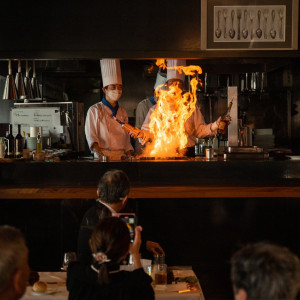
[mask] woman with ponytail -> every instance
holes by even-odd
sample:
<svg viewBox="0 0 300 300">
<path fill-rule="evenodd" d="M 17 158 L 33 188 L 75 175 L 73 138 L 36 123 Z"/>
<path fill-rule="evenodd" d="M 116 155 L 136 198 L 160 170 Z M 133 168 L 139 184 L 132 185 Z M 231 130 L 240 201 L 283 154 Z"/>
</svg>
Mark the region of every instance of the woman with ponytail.
<svg viewBox="0 0 300 300">
<path fill-rule="evenodd" d="M 93 264 L 88 264 L 77 262 L 71 263 L 68 268 L 67 275 L 67 288 L 69 291 L 69 300 L 99 299 L 104 300 L 111 299 L 118 300 L 141 299 L 150 300 L 154 299 L 154 293 L 151 284 L 152 278 L 145 273 L 142 267 L 140 259 L 139 251 L 141 243 L 141 233 L 142 229 L 139 225 L 135 229 L 135 238 L 132 244 L 130 242 L 129 230 L 124 222 L 120 219 L 116 217 L 109 217 L 100 221 L 95 227 L 89 242 L 93 258 Z M 129 253 L 132 254 L 134 271 L 129 271 L 120 270 L 120 265 Z"/>
</svg>

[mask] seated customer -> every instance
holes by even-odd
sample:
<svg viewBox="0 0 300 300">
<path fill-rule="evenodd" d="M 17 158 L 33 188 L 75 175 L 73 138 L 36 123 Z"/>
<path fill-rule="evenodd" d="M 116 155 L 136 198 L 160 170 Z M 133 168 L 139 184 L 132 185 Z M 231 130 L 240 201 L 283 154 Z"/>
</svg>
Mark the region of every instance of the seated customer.
<svg viewBox="0 0 300 300">
<path fill-rule="evenodd" d="M 67 288 L 69 291 L 69 300 L 98 299 L 134 299 L 141 300 L 154 299 L 154 293 L 151 284 L 152 278 L 145 273 L 142 267 L 140 259 L 139 251 L 141 243 L 141 227 L 137 226 L 135 229 L 135 238 L 132 244 L 130 242 L 130 236 L 128 228 L 122 220 L 116 217 L 107 217 L 102 220 L 96 225 L 89 242 L 93 258 L 93 264 L 78 262 L 73 262 L 69 265 L 67 273 Z M 119 270 L 119 266 L 122 261 L 128 254 L 131 253 L 135 270 L 131 272 L 122 270 Z"/>
<path fill-rule="evenodd" d="M 256 244 L 248 245 L 235 253 L 231 259 L 231 278 L 233 286 L 235 300 L 258 299 L 270 300 L 281 299 L 292 300 L 296 298 L 300 290 L 300 267 L 299 258 L 288 249 L 284 247 L 261 242 Z"/>
<path fill-rule="evenodd" d="M 94 227 L 98 222 L 100 220 L 108 216 L 112 216 L 112 214 L 120 212 L 125 206 L 127 202 L 130 189 L 130 185 L 128 177 L 123 170 L 108 170 L 101 178 L 98 185 L 97 193 L 99 197 L 95 202 L 95 204 L 85 213 L 79 230 L 78 241 L 78 260 L 84 262 L 91 262 L 91 253 L 88 242 Z M 147 250 L 156 254 L 165 253 L 159 244 L 151 241 L 147 241 L 145 246 Z"/>
<path fill-rule="evenodd" d="M 30 272 L 28 262 L 28 249 L 26 245 L 24 237 L 20 230 L 8 225 L 0 226 L 0 299 L 7 300 L 13 300 L 20 299 L 23 295 L 25 291 Z"/>
</svg>

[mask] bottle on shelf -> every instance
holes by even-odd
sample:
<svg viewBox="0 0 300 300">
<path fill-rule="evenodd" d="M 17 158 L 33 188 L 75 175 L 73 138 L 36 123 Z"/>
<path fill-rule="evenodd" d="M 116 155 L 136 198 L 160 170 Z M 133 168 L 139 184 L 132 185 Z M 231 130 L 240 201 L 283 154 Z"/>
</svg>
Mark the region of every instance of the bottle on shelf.
<svg viewBox="0 0 300 300">
<path fill-rule="evenodd" d="M 5 157 L 5 148 L 6 148 L 5 144 L 5 140 L 4 139 L 6 138 L 0 138 L 0 159 L 6 158 Z"/>
<path fill-rule="evenodd" d="M 211 137 L 209 137 L 207 143 L 208 148 L 212 148 L 212 141 Z"/>
<path fill-rule="evenodd" d="M 12 124 L 9 124 L 9 129 L 8 134 L 6 138 L 7 138 L 7 148 L 6 157 L 9 158 L 14 158 L 15 152 L 15 141 L 14 137 L 12 133 Z"/>
<path fill-rule="evenodd" d="M 38 153 L 42 152 L 42 147 L 41 136 L 40 131 L 37 136 L 36 151 L 36 153 Z"/>
<path fill-rule="evenodd" d="M 21 132 L 23 133 L 23 145 L 24 143 L 23 149 L 27 149 L 27 140 L 25 131 Z"/>
<path fill-rule="evenodd" d="M 229 103 L 227 111 L 221 116 L 221 120 L 218 129 L 218 134 L 225 136 L 223 135 L 225 135 L 227 131 L 227 127 L 228 127 L 230 121 L 229 121 L 228 117 L 230 117 L 230 113 L 232 106 L 233 102 L 233 98 Z"/>
<path fill-rule="evenodd" d="M 217 135 L 215 135 L 212 142 L 212 147 L 214 150 L 214 154 L 216 155 L 218 154 L 219 144 L 219 143 Z"/>
<path fill-rule="evenodd" d="M 23 138 L 21 134 L 21 126 L 22 125 L 18 124 L 18 132 L 15 138 L 15 157 L 18 158 L 22 157 L 23 150 L 24 146 Z"/>
</svg>

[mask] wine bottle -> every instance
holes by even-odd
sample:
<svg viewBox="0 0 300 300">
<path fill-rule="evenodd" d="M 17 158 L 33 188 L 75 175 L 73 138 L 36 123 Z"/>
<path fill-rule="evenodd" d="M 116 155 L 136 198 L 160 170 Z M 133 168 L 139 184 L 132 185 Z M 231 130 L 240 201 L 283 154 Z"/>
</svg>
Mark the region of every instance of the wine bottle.
<svg viewBox="0 0 300 300">
<path fill-rule="evenodd" d="M 12 133 L 12 124 L 9 124 L 9 130 L 8 134 L 6 138 L 7 138 L 7 150 L 6 157 L 9 158 L 14 158 L 15 150 L 15 142 L 14 137 Z"/>
<path fill-rule="evenodd" d="M 221 117 L 220 123 L 218 129 L 218 134 L 223 135 L 225 135 L 227 130 L 228 125 L 230 121 L 229 120 L 227 117 L 229 117 L 233 102 L 233 98 L 230 103 L 227 110 Z"/>
<path fill-rule="evenodd" d="M 15 138 L 15 157 L 17 158 L 21 158 L 22 156 L 24 143 L 23 142 L 23 138 L 21 134 L 21 126 L 22 125 L 18 124 L 18 132 Z"/>
</svg>

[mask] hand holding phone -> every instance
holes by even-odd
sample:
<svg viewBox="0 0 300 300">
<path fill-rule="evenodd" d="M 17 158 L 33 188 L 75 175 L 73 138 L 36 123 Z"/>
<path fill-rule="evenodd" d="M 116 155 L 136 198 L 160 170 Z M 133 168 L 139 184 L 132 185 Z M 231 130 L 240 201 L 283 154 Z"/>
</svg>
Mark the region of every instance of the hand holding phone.
<svg viewBox="0 0 300 300">
<path fill-rule="evenodd" d="M 129 230 L 130 236 L 130 241 L 133 242 L 135 237 L 135 233 L 136 221 L 135 213 L 116 213 L 118 214 L 114 214 L 114 216 L 121 218 L 126 224 Z"/>
</svg>

